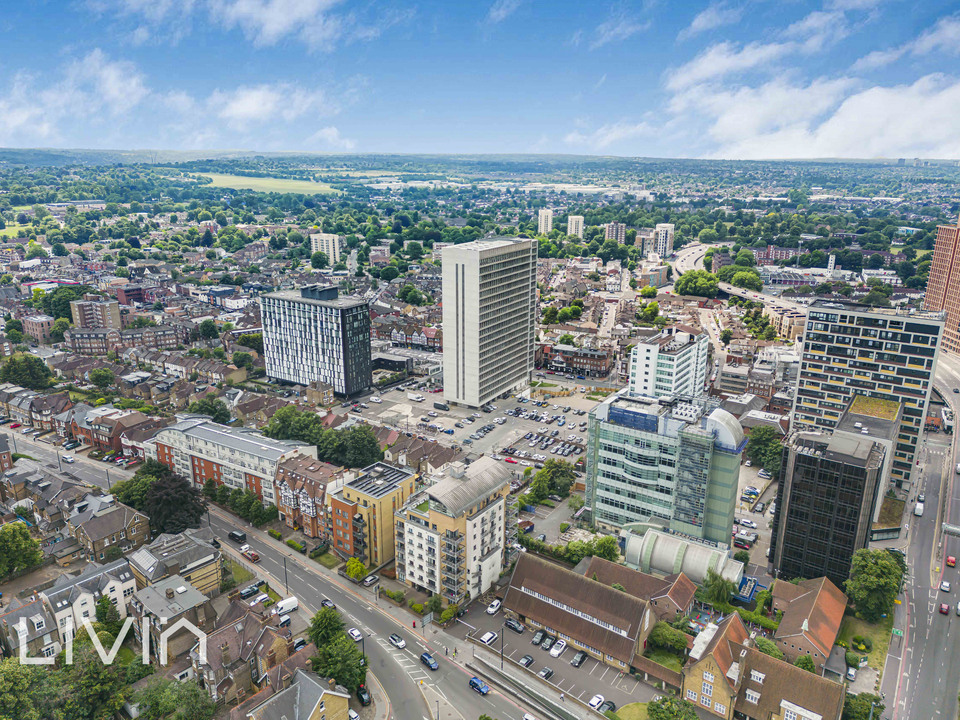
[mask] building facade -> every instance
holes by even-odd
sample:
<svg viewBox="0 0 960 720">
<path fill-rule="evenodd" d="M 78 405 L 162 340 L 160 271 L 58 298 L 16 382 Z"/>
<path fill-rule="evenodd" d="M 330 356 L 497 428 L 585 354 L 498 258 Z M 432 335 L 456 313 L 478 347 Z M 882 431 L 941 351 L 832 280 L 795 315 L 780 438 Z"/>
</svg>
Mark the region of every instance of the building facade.
<svg viewBox="0 0 960 720">
<path fill-rule="evenodd" d="M 370 342 L 370 317 L 368 301 L 356 298 L 339 298 L 337 288 L 317 285 L 263 295 L 258 299 L 261 305 L 265 364 L 268 377 L 301 385 L 308 385 L 319 380 L 331 385 L 337 395 L 350 396 L 369 388 L 372 383 L 372 368 Z"/>
<path fill-rule="evenodd" d="M 258 496 L 265 504 L 276 503 L 274 482 L 279 464 L 287 458 L 298 455 L 316 457 L 316 447 L 292 441 L 273 440 L 251 429 L 227 427 L 202 416 L 180 416 L 177 423 L 158 431 L 154 437 L 143 444 L 146 457 L 156 460 L 202 487 L 207 480 L 212 480 L 218 485 L 226 485 L 232 489 L 249 490 Z"/>
<path fill-rule="evenodd" d="M 632 350 L 630 358 L 629 394 L 653 397 L 677 396 L 692 397 L 704 394 L 707 379 L 710 342 L 708 334 L 685 326 L 671 326 L 647 340 L 639 340 Z"/>
<path fill-rule="evenodd" d="M 680 402 L 675 399 L 634 397 L 622 390 L 591 411 L 588 428 L 586 496 L 598 527 L 614 530 L 636 523 L 667 528 L 699 539 L 729 544 L 737 495 L 741 453 L 746 443 L 740 424 L 731 414 L 704 401 Z"/>
<path fill-rule="evenodd" d="M 274 483 L 280 520 L 291 528 L 300 530 L 307 536 L 313 538 L 325 538 L 329 520 L 327 512 L 327 496 L 342 488 L 343 484 L 343 469 L 320 461 L 311 457 L 297 455 L 286 459 L 278 464 L 277 473 Z"/>
<path fill-rule="evenodd" d="M 542 366 L 557 372 L 574 373 L 588 377 L 606 377 L 612 368 L 613 358 L 610 350 L 604 349 L 582 348 L 570 345 L 556 344 L 546 344 L 541 347 Z"/>
<path fill-rule="evenodd" d="M 118 301 L 87 294 L 83 299 L 70 302 L 73 325 L 77 328 L 90 329 L 104 328 L 121 329 L 121 321 Z"/>
<path fill-rule="evenodd" d="M 624 244 L 626 240 L 626 223 L 612 222 L 604 225 L 604 240 L 616 240 L 618 244 Z"/>
<path fill-rule="evenodd" d="M 444 398 L 449 402 L 476 408 L 506 392 L 527 387 L 533 367 L 536 318 L 536 271 L 538 246 L 536 240 L 515 238 L 492 238 L 445 248 L 443 262 Z"/>
<path fill-rule="evenodd" d="M 539 210 L 538 217 L 538 234 L 543 235 L 549 234 L 553 228 L 553 210 L 544 208 Z"/>
<path fill-rule="evenodd" d="M 834 428 L 855 394 L 902 403 L 903 411 L 900 426 L 894 430 L 896 441 L 893 451 L 891 481 L 899 488 L 909 488 L 919 440 L 928 408 L 944 326 L 943 312 L 917 313 L 865 306 L 857 303 L 817 300 L 810 307 L 806 324 L 797 392 L 793 407 L 792 428 L 802 430 Z"/>
<path fill-rule="evenodd" d="M 949 352 L 960 353 L 960 220 L 956 226 L 938 226 L 932 262 L 930 268 L 924 304 L 925 309 L 929 311 L 942 311 L 946 313 L 946 324 L 943 337 L 944 346 Z"/>
<path fill-rule="evenodd" d="M 660 223 L 655 226 L 655 251 L 661 258 L 668 257 L 673 253 L 673 249 L 675 230 L 675 225 L 672 223 Z"/>
<path fill-rule="evenodd" d="M 508 516 L 506 498 L 510 491 L 511 473 L 506 465 L 485 457 L 465 468 L 461 468 L 415 495 L 396 513 L 396 579 L 418 590 L 441 595 L 448 604 L 460 605 L 485 593 L 499 577 L 507 562 Z"/>
<path fill-rule="evenodd" d="M 310 233 L 311 254 L 318 252 L 326 254 L 330 266 L 335 265 L 341 261 L 341 252 L 343 245 L 343 239 L 340 235 L 331 233 Z"/>
<path fill-rule="evenodd" d="M 567 219 L 567 236 L 575 236 L 582 239 L 584 235 L 584 216 L 576 215 L 569 215 Z"/>
</svg>

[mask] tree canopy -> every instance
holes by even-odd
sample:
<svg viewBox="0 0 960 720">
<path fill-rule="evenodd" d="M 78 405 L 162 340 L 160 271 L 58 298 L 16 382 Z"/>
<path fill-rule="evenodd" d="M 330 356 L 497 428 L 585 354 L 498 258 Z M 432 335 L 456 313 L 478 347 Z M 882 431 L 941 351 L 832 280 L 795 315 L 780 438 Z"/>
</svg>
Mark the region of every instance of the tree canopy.
<svg viewBox="0 0 960 720">
<path fill-rule="evenodd" d="M 891 554 L 883 549 L 860 549 L 855 552 L 852 559 L 850 576 L 845 582 L 846 593 L 855 606 L 857 615 L 869 622 L 878 622 L 883 615 L 892 613 L 903 575 L 903 568 Z"/>
<path fill-rule="evenodd" d="M 345 429 L 325 429 L 319 416 L 312 412 L 300 411 L 291 405 L 278 410 L 262 430 L 266 436 L 276 439 L 290 439 L 316 445 L 318 449 L 318 458 L 324 461 L 348 467 L 365 467 L 381 459 L 383 455 L 376 437 L 368 426 L 360 425 Z"/>
<path fill-rule="evenodd" d="M 716 276 L 704 270 L 693 270 L 685 273 L 678 278 L 674 284 L 674 292 L 678 295 L 686 295 L 712 298 L 716 297 L 718 290 L 718 285 Z"/>
<path fill-rule="evenodd" d="M 6 577 L 12 573 L 28 569 L 40 565 L 43 555 L 39 542 L 31 536 L 27 526 L 20 522 L 4 524 L 0 529 L 0 577 Z"/>
<path fill-rule="evenodd" d="M 225 425 L 229 423 L 231 415 L 229 410 L 223 401 L 211 395 L 207 395 L 199 400 L 191 403 L 188 409 L 189 412 L 204 415 L 211 417 L 214 422 Z"/>
<path fill-rule="evenodd" d="M 16 353 L 7 359 L 0 369 L 0 381 L 17 385 L 32 390 L 44 390 L 51 384 L 52 373 L 48 366 L 39 358 L 25 353 Z"/>
<path fill-rule="evenodd" d="M 751 431 L 746 448 L 746 454 L 753 462 L 770 472 L 774 480 L 778 477 L 783 451 L 783 436 L 770 426 L 755 426 Z"/>
</svg>

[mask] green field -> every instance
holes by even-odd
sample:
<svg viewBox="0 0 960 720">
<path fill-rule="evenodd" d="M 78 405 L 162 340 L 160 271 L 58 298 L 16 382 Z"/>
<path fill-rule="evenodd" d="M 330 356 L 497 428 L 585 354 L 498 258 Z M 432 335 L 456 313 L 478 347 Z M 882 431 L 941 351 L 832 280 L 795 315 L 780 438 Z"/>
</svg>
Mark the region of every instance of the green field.
<svg viewBox="0 0 960 720">
<path fill-rule="evenodd" d="M 20 225 L 16 223 L 8 223 L 5 229 L 0 230 L 0 237 L 14 237 L 21 228 L 29 231 L 33 227 L 28 224 L 24 225 Z"/>
<path fill-rule="evenodd" d="M 202 173 L 202 177 L 208 177 L 212 179 L 212 186 L 236 189 L 247 189 L 260 192 L 298 193 L 309 194 L 329 194 L 337 192 L 327 184 L 300 180 L 280 178 L 259 178 L 225 174 L 209 173 Z"/>
<path fill-rule="evenodd" d="M 616 716 L 621 720 L 647 720 L 648 716 L 647 709 L 647 703 L 632 703 L 623 707 L 616 711 Z"/>
</svg>

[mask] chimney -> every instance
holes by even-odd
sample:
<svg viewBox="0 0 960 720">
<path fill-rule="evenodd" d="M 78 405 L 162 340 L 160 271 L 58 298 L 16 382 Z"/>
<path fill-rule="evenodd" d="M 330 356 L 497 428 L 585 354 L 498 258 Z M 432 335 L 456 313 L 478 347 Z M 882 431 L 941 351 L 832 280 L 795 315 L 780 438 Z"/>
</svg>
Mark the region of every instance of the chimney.
<svg viewBox="0 0 960 720">
<path fill-rule="evenodd" d="M 167 588 L 165 592 L 166 598 L 169 599 L 173 599 L 175 594 L 173 588 Z"/>
<path fill-rule="evenodd" d="M 276 651 L 272 649 L 267 652 L 266 658 L 266 668 L 272 668 L 276 663 Z"/>
<path fill-rule="evenodd" d="M 288 672 L 284 672 L 280 678 L 280 685 L 281 689 L 286 689 L 291 685 L 292 681 L 292 675 Z"/>
<path fill-rule="evenodd" d="M 336 687 L 336 682 L 333 678 L 329 678 L 328 681 L 329 687 L 331 691 L 335 691 Z"/>
<path fill-rule="evenodd" d="M 230 652 L 230 648 L 228 643 L 224 642 L 220 647 L 221 657 L 221 663 L 223 667 L 228 667 L 231 663 L 232 660 Z"/>
</svg>

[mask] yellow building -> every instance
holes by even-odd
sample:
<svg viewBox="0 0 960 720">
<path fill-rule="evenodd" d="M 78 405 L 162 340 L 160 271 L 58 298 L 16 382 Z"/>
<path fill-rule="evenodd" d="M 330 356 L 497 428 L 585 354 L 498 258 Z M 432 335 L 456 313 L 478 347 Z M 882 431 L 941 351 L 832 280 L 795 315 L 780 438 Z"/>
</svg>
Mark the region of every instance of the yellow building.
<svg viewBox="0 0 960 720">
<path fill-rule="evenodd" d="M 343 557 L 355 557 L 371 568 L 381 566 L 394 558 L 395 539 L 394 514 L 414 492 L 418 475 L 412 471 L 382 462 L 378 462 L 362 470 L 358 477 L 345 485 L 343 489 L 330 497 L 330 505 L 328 535 L 332 548 Z"/>
<path fill-rule="evenodd" d="M 347 720 L 350 696 L 349 691 L 332 680 L 319 677 L 314 673 L 298 668 L 292 676 L 285 676 L 281 678 L 283 686 L 262 702 L 256 703 L 256 695 L 240 708 L 235 709 L 230 716 L 231 720 L 238 718 L 254 720 L 264 720 L 278 718 L 297 718 L 301 720 Z"/>
<path fill-rule="evenodd" d="M 201 529 L 188 529 L 181 533 L 160 535 L 152 543 L 129 553 L 127 557 L 139 591 L 173 575 L 179 575 L 207 597 L 219 595 L 222 577 L 222 553 L 211 544 L 212 536 L 209 531 Z"/>
<path fill-rule="evenodd" d="M 397 579 L 416 589 L 440 595 L 450 604 L 459 605 L 486 592 L 497 579 L 508 562 L 508 540 L 516 533 L 516 519 L 506 505 L 511 475 L 509 467 L 486 456 L 466 467 L 458 465 L 451 470 L 449 475 L 415 495 L 396 514 L 396 563 Z"/>
</svg>

